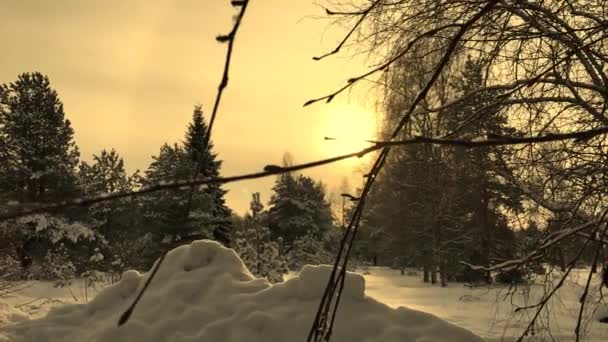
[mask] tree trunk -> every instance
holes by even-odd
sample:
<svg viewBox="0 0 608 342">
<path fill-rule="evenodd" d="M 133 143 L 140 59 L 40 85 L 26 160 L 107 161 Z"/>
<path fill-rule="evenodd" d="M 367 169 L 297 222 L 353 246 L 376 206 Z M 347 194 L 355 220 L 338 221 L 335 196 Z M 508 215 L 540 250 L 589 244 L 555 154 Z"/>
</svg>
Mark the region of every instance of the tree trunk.
<svg viewBox="0 0 608 342">
<path fill-rule="evenodd" d="M 564 272 L 566 271 L 566 265 L 565 258 L 563 252 L 563 251 L 560 247 L 556 247 L 556 250 L 558 258 L 559 266 L 561 271 Z"/>
<path fill-rule="evenodd" d="M 493 237 L 491 224 L 490 224 L 488 215 L 489 207 L 489 195 L 487 189 L 487 177 L 483 163 L 483 149 L 479 149 L 475 151 L 475 158 L 480 169 L 478 171 L 479 180 L 478 184 L 476 197 L 477 207 L 476 214 L 479 227 L 481 247 L 480 245 L 481 257 L 481 263 L 485 266 L 490 266 L 493 247 Z M 484 278 L 487 283 L 491 283 L 491 276 L 490 272 L 485 272 Z"/>
<path fill-rule="evenodd" d="M 440 262 L 440 278 L 442 288 L 447 286 L 447 270 L 445 257 L 442 254 Z"/>
<path fill-rule="evenodd" d="M 484 187 L 482 190 L 482 224 L 484 228 L 484 234 L 485 244 L 484 253 L 485 251 L 484 260 L 486 266 L 490 266 L 492 258 L 492 251 L 494 250 L 493 237 L 493 228 L 489 221 L 488 215 L 489 205 L 489 200 L 484 177 Z M 491 272 L 487 271 L 485 275 L 485 279 L 488 284 L 492 282 Z"/>
</svg>

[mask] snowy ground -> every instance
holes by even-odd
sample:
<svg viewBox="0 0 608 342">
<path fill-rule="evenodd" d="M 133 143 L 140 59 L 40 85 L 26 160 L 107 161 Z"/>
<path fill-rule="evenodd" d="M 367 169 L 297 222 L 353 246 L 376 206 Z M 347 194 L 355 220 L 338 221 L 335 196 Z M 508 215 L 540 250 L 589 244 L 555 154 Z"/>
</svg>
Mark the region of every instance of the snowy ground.
<svg viewBox="0 0 608 342">
<path fill-rule="evenodd" d="M 366 276 L 366 294 L 392 307 L 404 306 L 433 314 L 450 322 L 470 330 L 490 341 L 514 341 L 526 327 L 533 311 L 526 312 L 520 311 L 520 315 L 514 315 L 510 295 L 505 299 L 508 287 L 472 288 L 459 284 L 450 283 L 447 289 L 435 285 L 425 284 L 420 281 L 420 276 L 401 276 L 399 271 L 383 268 L 371 268 Z M 574 331 L 579 311 L 579 299 L 582 293 L 588 272 L 584 270 L 576 270 L 573 276 L 568 279 L 554 301 L 549 302 L 552 328 L 551 334 L 554 341 L 574 341 Z M 595 342 L 608 341 L 608 325 L 592 320 L 587 329 L 584 341 Z M 537 285 L 531 287 L 529 294 L 518 293 L 514 299 L 517 304 L 534 304 L 543 292 L 543 286 Z M 540 325 L 537 329 L 537 340 L 552 340 L 549 336 L 542 334 Z M 599 311 L 586 313 L 591 317 L 603 314 Z M 546 322 L 546 315 L 542 315 L 541 320 Z"/>
<path fill-rule="evenodd" d="M 214 242 L 203 240 L 179 247 L 168 253 L 162 266 L 128 322 L 121 327 L 117 326 L 118 319 L 132 301 L 145 282 L 148 275 L 132 271 L 125 273 L 121 281 L 102 289 L 88 304 L 74 305 L 62 305 L 49 311 L 48 315 L 40 319 L 26 320 L 14 306 L 4 302 L 0 307 L 6 312 L 4 320 L 17 323 L 0 327 L 0 341 L 58 342 L 63 341 L 129 342 L 138 341 L 159 342 L 163 341 L 186 342 L 202 341 L 235 342 L 240 341 L 258 342 L 304 340 L 330 270 L 329 266 L 305 266 L 299 274 L 280 284 L 270 285 L 266 280 L 254 278 L 234 252 Z M 405 308 L 393 309 L 365 295 L 365 280 L 361 275 L 348 273 L 341 302 L 341 310 L 333 330 L 332 341 L 339 342 L 353 341 L 370 342 L 478 342 L 483 341 L 471 332 L 426 313 Z M 30 295 L 24 292 L 21 296 L 30 298 L 39 294 L 45 284 L 38 284 L 38 288 L 30 288 Z M 42 312 L 37 306 L 33 313 L 37 315 Z M 22 305 L 24 311 L 28 305 Z"/>
<path fill-rule="evenodd" d="M 465 328 L 490 341 L 511 341 L 518 337 L 527 322 L 526 314 L 514 317 L 509 299 L 503 300 L 506 287 L 473 288 L 451 283 L 447 289 L 422 283 L 419 276 L 411 275 L 401 276 L 399 271 L 383 268 L 370 268 L 365 270 L 365 294 L 394 308 L 401 306 L 430 313 L 458 326 Z M 27 341 L 58 340 L 69 340 L 69 329 L 78 329 L 78 325 L 86 325 L 88 330 L 94 330 L 92 324 L 100 331 L 114 325 L 117 314 L 125 301 L 116 299 L 128 298 L 144 277 L 131 275 L 124 284 L 107 291 L 90 305 L 83 305 L 61 312 L 45 322 L 28 325 L 28 320 L 44 316 L 51 307 L 64 306 L 68 303 L 84 303 L 85 297 L 83 282 L 76 282 L 70 289 L 53 287 L 51 283 L 32 282 L 28 288 L 0 299 L 0 341 L 2 341 L 3 325 L 7 327 L 9 323 L 26 322 L 26 328 L 8 330 Z M 261 329 L 286 328 L 280 317 L 301 321 L 290 329 L 302 334 L 308 324 L 306 314 L 315 308 L 313 297 L 320 291 L 318 278 L 324 276 L 316 268 L 303 276 L 289 275 L 292 279 L 280 286 L 270 287 L 264 282 L 251 281 L 244 278 L 236 282 L 230 281 L 216 282 L 204 297 L 206 301 L 232 293 L 241 299 L 230 301 L 233 306 L 244 306 L 238 310 L 220 305 L 215 309 L 226 312 L 223 317 L 216 319 L 216 326 L 199 333 L 213 334 L 213 330 L 229 321 L 238 326 L 248 326 L 243 332 L 249 341 Z M 467 341 L 455 338 L 463 332 L 435 321 L 431 316 L 419 316 L 413 311 L 388 311 L 375 302 L 367 302 L 360 298 L 363 289 L 356 279 L 349 296 L 357 300 L 347 300 L 339 316 L 344 317 L 348 327 L 342 334 L 358 326 L 367 325 L 367 331 L 374 329 L 398 340 L 395 336 L 411 336 L 412 330 L 394 332 L 400 324 L 406 327 L 416 320 L 422 327 L 417 333 L 432 335 L 432 330 L 446 330 L 455 337 L 448 341 Z M 578 298 L 582 292 L 586 271 L 578 270 L 574 277 L 568 280 L 559 294 L 559 300 L 551 302 L 552 336 L 555 341 L 573 341 L 573 333 L 578 311 Z M 160 299 L 169 292 L 194 294 L 193 290 L 201 291 L 201 282 L 193 283 L 186 278 L 170 281 L 171 275 L 161 275 L 155 281 L 157 288 L 143 297 L 150 300 L 139 308 L 140 312 L 157 309 L 183 311 L 195 310 L 182 302 L 178 306 Z M 608 326 L 596 322 L 589 324 L 584 342 L 608 341 Z M 541 286 L 533 286 L 528 295 L 518 294 L 514 299 L 521 305 L 527 297 L 530 304 L 542 291 Z M 194 311 L 198 324 L 211 314 L 209 310 Z M 64 329 L 50 330 L 47 326 L 70 321 Z M 365 318 L 357 318 L 356 311 L 364 312 L 371 310 L 376 314 Z M 88 289 L 86 296 L 90 302 L 99 289 Z M 150 317 L 142 317 L 134 324 L 154 323 Z M 205 276 L 205 272 L 222 272 L 205 267 L 199 276 Z M 85 321 L 91 315 L 99 317 L 93 323 Z M 232 275 L 238 278 L 243 275 L 233 268 Z M 537 335 L 539 341 L 550 340 L 548 336 Z M 443 340 L 440 333 L 433 341 Z M 40 333 L 41 327 L 47 324 L 43 331 L 46 335 Z M 180 320 L 193 319 L 187 315 Z M 173 322 L 172 329 L 181 324 Z M 89 336 L 116 336 L 99 334 Z M 41 339 L 30 339 L 39 335 Z M 388 338 L 377 341 L 393 340 Z"/>
</svg>

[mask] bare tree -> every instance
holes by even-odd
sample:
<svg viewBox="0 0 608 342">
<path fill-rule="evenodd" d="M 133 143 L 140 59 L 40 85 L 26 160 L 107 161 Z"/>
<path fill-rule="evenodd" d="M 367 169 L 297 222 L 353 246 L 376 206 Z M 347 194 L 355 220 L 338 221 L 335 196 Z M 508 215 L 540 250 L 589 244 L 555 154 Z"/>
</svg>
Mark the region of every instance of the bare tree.
<svg viewBox="0 0 608 342">
<path fill-rule="evenodd" d="M 494 121 L 499 114 L 505 116 L 513 134 L 508 136 L 492 131 L 479 131 L 474 140 L 508 140 L 530 135 L 547 137 L 557 134 L 576 134 L 587 130 L 604 129 L 608 124 L 606 113 L 608 92 L 605 64 L 608 59 L 605 12 L 607 3 L 601 0 L 579 1 L 551 1 L 491 0 L 481 1 L 449 0 L 372 0 L 361 3 L 338 3 L 326 12 L 352 28 L 335 50 L 316 59 L 327 58 L 349 45 L 369 54 L 374 64 L 368 72 L 350 78 L 344 86 L 324 96 L 308 101 L 305 105 L 331 100 L 362 80 L 371 80 L 384 86 L 388 95 L 398 91 L 390 81 L 401 69 L 396 66 L 404 60 L 417 60 L 422 66 L 417 78 L 405 75 L 404 80 L 415 86 L 409 87 L 408 102 L 392 125 L 386 140 L 409 138 L 414 134 L 428 140 L 443 138 L 470 140 L 468 128 L 481 121 Z M 570 218 L 551 233 L 548 229 L 532 250 L 533 258 L 543 258 L 545 249 L 565 239 L 580 239 L 583 233 L 588 237 L 576 244 L 578 249 L 559 282 L 552 284 L 539 304 L 528 309 L 538 309 L 522 337 L 531 330 L 544 305 L 563 283 L 568 272 L 589 248 L 594 248 L 592 270 L 597 267 L 603 248 L 601 242 L 593 242 L 604 232 L 603 213 L 607 204 L 601 198 L 605 190 L 606 158 L 605 135 L 540 146 L 531 143 L 523 145 L 501 160 L 505 167 L 502 178 L 519 186 L 528 199 L 555 213 L 570 213 Z M 344 240 L 339 255 L 309 336 L 310 341 L 328 340 L 338 305 L 350 248 L 354 240 L 366 197 L 376 177 L 388 159 L 390 148 L 385 147 L 371 168 L 359 204 Z M 484 62 L 483 84 L 465 94 L 446 94 L 441 91 L 444 84 L 454 81 L 454 67 L 465 55 Z M 451 131 L 411 130 L 417 119 L 426 116 L 438 121 L 441 113 L 459 111 L 462 118 Z M 498 91 L 500 95 L 482 106 L 464 110 L 461 105 L 474 99 Z M 580 323 L 587 295 L 581 297 L 581 313 L 575 334 L 578 341 L 581 334 Z M 486 265 L 481 268 L 487 271 L 513 265 L 508 263 L 501 265 Z M 531 259 L 523 258 L 517 265 L 524 266 Z M 562 189 L 568 189 L 568 196 L 559 196 Z"/>
</svg>

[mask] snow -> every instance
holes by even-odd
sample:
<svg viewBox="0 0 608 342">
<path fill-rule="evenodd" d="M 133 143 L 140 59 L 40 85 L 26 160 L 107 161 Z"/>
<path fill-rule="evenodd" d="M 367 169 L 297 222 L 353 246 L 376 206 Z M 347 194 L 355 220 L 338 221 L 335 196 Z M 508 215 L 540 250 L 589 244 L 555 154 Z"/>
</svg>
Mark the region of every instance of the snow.
<svg viewBox="0 0 608 342">
<path fill-rule="evenodd" d="M 10 306 L 2 309 L 14 324 L 0 328 L 0 342 L 3 337 L 12 341 L 152 341 L 278 341 L 305 340 L 330 270 L 330 266 L 305 266 L 300 273 L 282 283 L 271 285 L 265 280 L 254 278 L 233 250 L 227 249 L 212 241 L 201 240 L 174 249 L 168 255 L 129 321 L 122 327 L 117 326 L 118 317 L 128 307 L 148 276 L 134 271 L 126 272 L 121 281 L 105 288 L 90 303 L 67 305 L 53 308 L 46 317 L 27 321 Z M 366 295 L 366 279 L 361 275 L 348 272 L 332 341 L 423 341 L 428 342 L 451 341 L 483 341 L 472 333 L 427 313 L 402 307 L 393 309 Z"/>
<path fill-rule="evenodd" d="M 0 325 L 5 325 L 10 323 L 14 323 L 30 319 L 30 316 L 24 312 L 16 308 L 2 300 L 0 300 Z"/>
<path fill-rule="evenodd" d="M 299 273 L 286 274 L 287 282 L 272 286 L 261 280 L 252 280 L 246 271 L 233 269 L 243 267 L 233 255 L 230 259 L 236 262 L 219 262 L 215 258 L 205 267 L 192 260 L 186 263 L 187 256 L 181 251 L 182 261 L 160 268 L 179 273 L 152 282 L 152 291 L 145 294 L 133 317 L 135 322 L 127 323 L 125 333 L 140 334 L 118 337 L 118 342 L 130 336 L 137 342 L 156 330 L 145 325 L 161 324 L 146 315 L 156 314 L 164 320 L 172 314 L 175 320 L 191 321 L 166 327 L 190 336 L 211 329 L 219 329 L 232 337 L 218 341 L 231 341 L 245 329 L 254 337 L 253 328 L 245 325 L 266 324 L 267 329 L 282 329 L 293 332 L 287 340 L 303 340 L 309 326 L 327 275 L 324 267 L 307 266 Z M 417 312 L 409 309 L 390 310 L 376 300 L 394 309 L 403 306 L 432 314 L 453 324 L 469 330 L 489 341 L 515 341 L 525 327 L 532 312 L 513 314 L 510 297 L 505 297 L 507 287 L 499 286 L 472 288 L 456 283 L 449 283 L 447 288 L 423 283 L 420 274 L 409 270 L 403 277 L 399 271 L 381 267 L 369 267 L 361 270 L 365 276 L 350 274 L 338 318 L 338 328 L 343 327 L 388 331 L 391 324 L 412 329 L 419 326 L 412 323 Z M 21 341 L 71 341 L 74 336 L 102 336 L 84 334 L 81 327 L 90 326 L 100 332 L 113 330 L 119 315 L 132 299 L 134 288 L 140 287 L 145 277 L 135 272 L 128 272 L 122 284 L 118 283 L 111 290 L 89 289 L 88 297 L 93 298 L 97 292 L 107 298 L 95 299 L 88 305 L 66 306 L 71 303 L 82 303 L 84 299 L 84 280 L 78 280 L 69 288 L 54 288 L 52 282 L 32 281 L 19 293 L 3 296 L 0 302 L 0 340 Z M 550 301 L 553 341 L 572 341 L 579 306 L 578 302 L 588 275 L 588 269 L 575 269 L 558 293 L 555 301 Z M 608 305 L 601 305 L 595 313 L 591 304 L 589 315 L 593 320 L 587 327 L 583 341 L 590 342 L 608 341 L 608 328 L 596 320 L 608 316 Z M 519 304 L 535 302 L 543 291 L 542 285 L 533 285 L 527 294 L 521 286 L 513 300 Z M 63 333 L 47 339 L 48 335 L 35 339 L 44 324 L 59 329 L 76 329 L 73 333 Z M 281 335 L 273 335 L 263 330 L 257 340 L 281 340 Z M 437 318 L 419 313 L 424 319 L 438 325 L 442 330 L 447 328 Z M 204 338 L 178 339 L 165 333 L 168 340 L 200 341 Z M 461 330 L 448 325 L 447 332 L 459 336 Z M 435 335 L 426 336 L 427 327 L 421 324 L 422 334 L 434 341 L 438 340 Z M 45 319 L 26 322 L 29 318 L 40 319 L 53 307 L 51 315 Z M 354 317 L 355 313 L 362 314 L 376 311 L 376 316 Z M 191 272 L 175 271 L 186 264 L 192 267 Z M 228 277 L 221 277 L 220 266 L 230 270 Z M 96 307 L 98 311 L 88 318 L 79 316 L 86 316 L 91 307 Z M 403 321 L 391 319 L 392 315 L 403 315 Z M 546 336 L 536 335 L 538 341 L 551 340 Z M 194 295 L 190 305 L 184 304 L 187 297 Z M 145 327 L 140 332 L 129 324 L 133 324 Z M 364 327 L 369 321 L 378 321 L 377 325 Z M 590 295 L 600 296 L 595 286 Z M 558 278 L 556 273 L 550 277 L 555 284 Z M 369 337 L 370 341 L 384 341 L 379 338 Z M 167 313 L 159 312 L 158 306 L 163 307 Z M 247 280 L 234 279 L 239 274 Z M 3 328 L 11 322 L 18 325 Z M 47 329 L 45 334 L 52 334 L 54 330 Z M 594 286 L 600 280 L 594 277 Z M 477 340 L 473 337 L 459 340 Z M 220 249 L 219 253 L 224 254 L 228 251 Z M 366 336 L 356 329 L 357 335 Z M 289 320 L 292 315 L 296 323 Z"/>
<path fill-rule="evenodd" d="M 95 232 L 85 225 L 79 222 L 72 222 L 70 223 L 61 218 L 58 218 L 43 214 L 34 214 L 19 218 L 18 221 L 21 224 L 33 224 L 35 232 L 38 233 L 50 229 L 50 239 L 52 243 L 56 243 L 63 239 L 67 239 L 75 243 L 82 239 L 91 240 L 95 239 Z"/>
<path fill-rule="evenodd" d="M 516 341 L 535 312 L 523 310 L 516 314 L 512 305 L 507 286 L 499 286 L 471 288 L 457 283 L 449 283 L 447 288 L 423 283 L 420 275 L 412 276 L 401 276 L 399 271 L 380 267 L 373 267 L 368 270 L 370 274 L 365 276 L 366 284 L 366 294 L 394 308 L 404 306 L 433 314 L 449 322 L 470 330 L 488 341 Z M 552 339 L 539 333 L 536 340 L 540 341 L 549 340 L 561 342 L 574 341 L 574 331 L 580 306 L 579 300 L 589 273 L 589 269 L 575 269 L 558 292 L 554 300 L 549 301 Z M 607 325 L 597 322 L 599 318 L 608 316 L 608 305 L 601 305 L 595 313 L 593 305 L 587 305 L 586 315 L 591 322 L 586 328 L 586 332 L 582 341 L 591 342 L 608 341 Z M 526 287 L 521 285 L 513 298 L 513 302 L 520 305 L 537 303 L 545 289 L 541 284 L 530 285 L 529 293 L 525 291 Z M 601 295 L 598 290 L 599 282 L 599 274 L 595 277 L 592 292 L 594 303 Z M 561 275 L 552 274 L 552 281 L 555 285 Z M 547 314 L 542 314 L 541 321 L 546 322 Z M 540 324 L 535 330 L 540 331 Z"/>
</svg>

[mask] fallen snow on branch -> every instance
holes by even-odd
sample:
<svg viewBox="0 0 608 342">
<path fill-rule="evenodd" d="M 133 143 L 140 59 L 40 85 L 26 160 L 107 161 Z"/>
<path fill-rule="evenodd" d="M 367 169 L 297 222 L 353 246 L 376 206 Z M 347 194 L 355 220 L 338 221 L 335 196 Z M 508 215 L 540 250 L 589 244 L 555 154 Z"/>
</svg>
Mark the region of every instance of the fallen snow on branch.
<svg viewBox="0 0 608 342">
<path fill-rule="evenodd" d="M 127 272 L 121 281 L 105 289 L 90 303 L 54 308 L 45 318 L 19 323 L 0 330 L 13 341 L 110 341 L 114 342 L 159 341 L 305 341 L 330 271 L 329 266 L 305 266 L 299 274 L 285 282 L 273 285 L 262 279 L 255 279 L 234 252 L 212 241 L 200 240 L 177 248 L 169 252 L 158 273 L 128 322 L 122 327 L 117 326 L 118 318 L 131 302 L 145 281 L 147 274 L 142 275 L 134 271 Z M 423 341 L 427 342 L 450 341 L 483 341 L 472 333 L 429 314 L 405 308 L 393 309 L 365 295 L 365 280 L 360 274 L 348 273 L 332 341 Z"/>
</svg>

